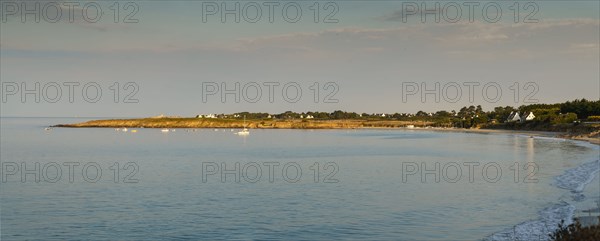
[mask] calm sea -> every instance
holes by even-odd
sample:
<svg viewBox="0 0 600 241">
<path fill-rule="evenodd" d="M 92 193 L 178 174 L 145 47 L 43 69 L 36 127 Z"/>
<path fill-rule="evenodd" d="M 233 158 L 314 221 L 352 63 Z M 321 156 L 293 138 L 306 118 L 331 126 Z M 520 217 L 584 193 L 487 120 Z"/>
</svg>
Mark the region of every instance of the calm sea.
<svg viewBox="0 0 600 241">
<path fill-rule="evenodd" d="M 126 132 L 100 128 L 43 130 L 50 124 L 81 122 L 87 119 L 45 118 L 1 118 L 1 130 L 0 239 L 5 240 L 62 240 L 85 239 L 136 240 L 191 239 L 199 240 L 233 239 L 319 240 L 325 239 L 388 240 L 474 240 L 547 239 L 547 234 L 559 221 L 576 215 L 582 203 L 594 203 L 600 192 L 598 146 L 578 142 L 511 134 L 483 134 L 418 130 L 250 130 L 250 136 L 237 136 L 231 129 L 173 130 L 162 132 L 158 129 L 130 129 Z"/>
</svg>

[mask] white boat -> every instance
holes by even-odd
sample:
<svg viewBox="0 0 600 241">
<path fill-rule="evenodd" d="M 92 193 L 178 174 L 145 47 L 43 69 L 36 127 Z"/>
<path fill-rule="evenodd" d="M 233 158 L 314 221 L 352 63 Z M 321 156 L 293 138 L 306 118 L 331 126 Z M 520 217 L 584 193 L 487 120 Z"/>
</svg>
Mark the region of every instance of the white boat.
<svg viewBox="0 0 600 241">
<path fill-rule="evenodd" d="M 244 115 L 244 128 L 243 130 L 236 133 L 237 135 L 246 136 L 250 134 L 248 129 L 246 128 L 245 127 L 246 126 L 245 121 L 245 117 Z"/>
<path fill-rule="evenodd" d="M 121 131 L 126 132 L 129 130 L 126 128 L 122 128 Z"/>
<path fill-rule="evenodd" d="M 170 132 L 168 131 L 170 130 L 165 128 L 161 130 L 161 132 L 166 133 Z"/>
<path fill-rule="evenodd" d="M 405 127 L 411 129 L 416 127 L 413 125 L 408 125 Z"/>
<path fill-rule="evenodd" d="M 241 135 L 246 136 L 244 135 L 249 135 L 249 132 L 247 128 L 244 128 L 243 130 L 236 133 L 237 135 Z"/>
</svg>

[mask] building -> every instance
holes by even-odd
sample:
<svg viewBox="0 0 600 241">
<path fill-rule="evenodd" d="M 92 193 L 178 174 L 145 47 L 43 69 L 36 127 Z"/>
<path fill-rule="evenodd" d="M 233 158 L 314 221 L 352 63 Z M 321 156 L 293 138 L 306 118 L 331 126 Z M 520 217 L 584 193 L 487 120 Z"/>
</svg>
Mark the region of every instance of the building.
<svg viewBox="0 0 600 241">
<path fill-rule="evenodd" d="M 506 121 L 507 122 L 514 122 L 521 121 L 521 118 L 518 112 L 514 111 L 512 112 L 511 112 Z"/>
<path fill-rule="evenodd" d="M 528 121 L 534 120 L 535 119 L 535 115 L 531 112 L 530 112 L 527 114 L 523 113 L 522 115 L 515 111 L 513 111 L 509 116 L 506 121 L 507 122 L 517 122 L 517 121 L 522 123 Z"/>
<path fill-rule="evenodd" d="M 213 114 L 208 114 L 206 115 L 198 115 L 195 117 L 200 118 L 217 118 L 217 116 Z"/>
<path fill-rule="evenodd" d="M 535 119 L 535 115 L 531 112 L 529 112 L 529 114 L 525 116 L 524 115 L 521 119 L 521 123 L 522 122 L 533 120 Z"/>
</svg>

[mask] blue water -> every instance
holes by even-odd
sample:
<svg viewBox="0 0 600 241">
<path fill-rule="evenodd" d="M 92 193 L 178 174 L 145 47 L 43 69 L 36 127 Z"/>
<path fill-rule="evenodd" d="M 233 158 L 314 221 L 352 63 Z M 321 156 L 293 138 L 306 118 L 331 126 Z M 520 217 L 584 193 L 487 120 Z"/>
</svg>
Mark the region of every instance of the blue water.
<svg viewBox="0 0 600 241">
<path fill-rule="evenodd" d="M 555 222 L 572 217 L 576 204 L 599 197 L 587 194 L 583 190 L 600 190 L 600 183 L 590 182 L 597 174 L 599 150 L 597 146 L 562 140 L 509 134 L 482 134 L 420 130 L 251 130 L 249 137 L 237 136 L 229 129 L 176 130 L 164 133 L 157 129 L 137 129 L 136 133 L 97 128 L 74 129 L 60 128 L 44 131 L 45 126 L 87 120 L 71 118 L 1 118 L 1 141 L 2 181 L 0 185 L 0 236 L 2 240 L 42 240 L 101 239 L 124 240 L 189 239 L 261 239 L 294 240 L 320 239 L 417 240 L 500 240 L 518 237 L 537 237 L 545 239 L 548 231 L 540 227 L 556 227 Z M 437 162 L 442 175 L 418 173 L 406 176 L 408 166 L 435 170 Z M 473 175 L 469 175 L 467 164 L 474 166 Z M 462 175 L 458 177 L 456 165 L 461 167 Z M 68 165 L 74 165 L 71 178 Z M 103 172 L 98 177 L 95 167 Z M 485 176 L 482 166 L 488 167 Z M 497 176 L 496 168 L 503 172 Z"/>
</svg>

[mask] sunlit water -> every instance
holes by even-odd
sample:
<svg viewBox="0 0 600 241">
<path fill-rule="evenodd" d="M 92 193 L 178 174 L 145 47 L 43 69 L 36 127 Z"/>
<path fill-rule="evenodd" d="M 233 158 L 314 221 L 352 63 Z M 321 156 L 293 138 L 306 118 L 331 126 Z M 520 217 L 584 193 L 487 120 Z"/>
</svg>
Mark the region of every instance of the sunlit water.
<svg viewBox="0 0 600 241">
<path fill-rule="evenodd" d="M 249 136 L 237 136 L 230 130 L 204 129 L 192 132 L 184 129 L 163 133 L 158 129 L 136 129 L 137 133 L 117 131 L 113 129 L 78 129 L 56 128 L 45 132 L 44 127 L 51 124 L 80 122 L 86 119 L 33 118 L 1 118 L 1 156 L 3 177 L 0 189 L 1 240 L 66 239 L 156 240 L 161 239 L 267 239 L 288 240 L 339 239 L 412 240 L 505 240 L 517 238 L 547 238 L 547 233 L 561 219 L 570 218 L 582 203 L 588 204 L 598 197 L 600 186 L 597 176 L 599 151 L 597 146 L 555 139 L 506 134 L 481 134 L 416 130 L 252 130 Z M 35 183 L 35 162 L 40 163 L 40 183 Z M 234 170 L 237 162 L 241 176 L 214 168 Z M 95 167 L 100 167 L 102 174 L 96 179 Z M 439 175 L 421 169 L 435 170 L 437 162 Z M 24 183 L 22 179 L 23 165 L 27 169 Z M 82 174 L 82 168 L 87 165 L 87 175 Z M 457 176 L 457 166 L 461 168 L 462 176 Z M 57 166 L 61 169 L 62 175 L 57 175 Z M 256 166 L 261 166 L 260 177 Z M 72 176 L 68 166 L 73 165 Z"/>
</svg>

